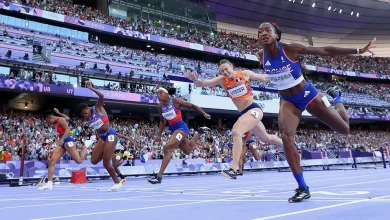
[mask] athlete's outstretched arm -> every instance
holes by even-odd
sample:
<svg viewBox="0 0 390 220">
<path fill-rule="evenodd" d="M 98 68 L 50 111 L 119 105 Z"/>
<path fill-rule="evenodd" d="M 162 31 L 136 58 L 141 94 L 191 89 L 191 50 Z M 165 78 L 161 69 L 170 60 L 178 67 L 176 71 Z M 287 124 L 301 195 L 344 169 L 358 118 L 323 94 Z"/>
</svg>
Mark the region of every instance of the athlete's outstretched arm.
<svg viewBox="0 0 390 220">
<path fill-rule="evenodd" d="M 98 94 L 98 100 L 96 104 L 96 107 L 99 108 L 103 108 L 104 102 L 104 94 L 102 93 L 96 89 L 92 87 L 92 83 L 90 81 L 86 81 L 85 83 L 88 89 L 89 89 L 95 93 L 97 96 Z"/>
<path fill-rule="evenodd" d="M 294 43 L 295 44 L 286 44 L 287 48 L 290 50 L 299 54 L 324 55 L 323 56 L 345 55 L 360 54 L 362 54 L 366 52 L 370 52 L 372 55 L 376 55 L 371 51 L 371 49 L 377 47 L 373 45 L 376 43 L 376 38 L 375 38 L 369 42 L 365 47 L 358 49 L 360 48 L 343 48 L 330 46 L 322 47 L 312 47 Z"/>
<path fill-rule="evenodd" d="M 267 75 L 263 74 L 255 73 L 254 72 L 249 70 L 244 70 L 246 71 L 243 71 L 244 76 L 246 76 L 251 80 L 256 80 L 264 82 L 269 82 L 269 77 L 268 79 Z"/>
<path fill-rule="evenodd" d="M 203 115 L 206 119 L 211 119 L 211 116 L 203 111 L 200 107 L 184 100 L 179 98 L 175 98 L 174 97 L 173 102 L 176 104 L 180 106 L 185 106 L 183 107 L 191 108 L 196 111 Z"/>
<path fill-rule="evenodd" d="M 222 81 L 222 77 L 216 77 L 212 79 L 208 80 L 199 80 L 196 73 L 192 72 L 193 73 L 188 73 L 184 76 L 194 82 L 194 84 L 198 87 L 209 87 L 213 86 L 220 85 Z"/>
<path fill-rule="evenodd" d="M 67 121 L 71 120 L 70 119 L 68 115 L 67 117 L 67 115 L 62 113 L 56 108 L 54 108 L 54 112 L 58 115 L 63 118 Z"/>
<path fill-rule="evenodd" d="M 118 134 L 118 137 L 126 140 L 132 140 L 130 138 L 121 134 Z"/>
</svg>

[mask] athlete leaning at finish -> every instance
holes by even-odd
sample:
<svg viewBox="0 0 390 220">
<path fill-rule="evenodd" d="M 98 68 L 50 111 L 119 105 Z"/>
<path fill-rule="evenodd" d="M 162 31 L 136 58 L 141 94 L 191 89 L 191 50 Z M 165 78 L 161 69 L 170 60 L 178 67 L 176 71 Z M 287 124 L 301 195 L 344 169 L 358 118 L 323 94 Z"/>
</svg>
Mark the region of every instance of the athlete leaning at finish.
<svg viewBox="0 0 390 220">
<path fill-rule="evenodd" d="M 238 175 L 242 176 L 243 174 L 244 166 L 246 162 L 246 154 L 248 151 L 249 150 L 252 154 L 256 161 L 259 161 L 261 156 L 259 152 L 257 151 L 256 146 L 256 142 L 252 139 L 251 138 L 252 134 L 248 132 L 246 132 L 243 137 L 243 143 L 244 143 L 240 161 L 239 162 L 239 171 L 237 175 Z"/>
<path fill-rule="evenodd" d="M 237 120 L 232 129 L 233 143 L 233 160 L 230 169 L 222 172 L 222 176 L 234 179 L 236 179 L 238 166 L 241 156 L 243 142 L 242 137 L 245 132 L 249 131 L 256 136 L 263 142 L 276 144 L 282 147 L 282 140 L 276 136 L 268 134 L 261 120 L 263 116 L 263 113 L 261 108 L 254 100 L 251 87 L 250 80 L 257 80 L 267 82 L 270 80 L 263 74 L 258 74 L 248 70 L 240 71 L 242 70 L 234 71 L 233 66 L 229 61 L 224 59 L 219 62 L 219 72 L 223 75 L 209 80 L 198 80 L 196 73 L 192 73 L 186 74 L 186 77 L 194 82 L 197 87 L 207 87 L 219 85 L 223 87 L 227 92 L 239 111 L 241 116 Z"/>
<path fill-rule="evenodd" d="M 46 122 L 53 125 L 55 124 L 59 137 L 58 144 L 53 153 L 48 164 L 48 182 L 43 186 L 38 189 L 41 190 L 53 190 L 53 178 L 55 169 L 55 165 L 67 151 L 73 160 L 78 164 L 81 164 L 85 159 L 87 152 L 87 147 L 83 147 L 80 153 L 78 151 L 76 147 L 76 141 L 70 134 L 70 129 L 67 122 L 71 119 L 65 114 L 61 113 L 55 107 L 54 114 L 51 110 L 47 110 L 45 114 L 45 118 Z"/>
<path fill-rule="evenodd" d="M 115 146 L 117 142 L 118 138 L 118 134 L 114 129 L 110 127 L 109 120 L 107 113 L 104 107 L 104 95 L 98 90 L 93 88 L 92 83 L 88 81 L 85 82 L 87 88 L 94 92 L 98 97 L 98 101 L 93 107 L 89 107 L 86 103 L 81 103 L 79 106 L 79 111 L 80 115 L 89 121 L 90 125 L 98 134 L 99 138 L 95 146 L 92 150 L 91 163 L 96 164 L 102 160 L 103 160 L 103 165 L 111 177 L 115 184 L 109 191 L 114 192 L 119 190 L 122 186 L 122 182 L 118 178 L 115 169 L 111 163 L 115 150 Z"/>
<path fill-rule="evenodd" d="M 148 182 L 152 184 L 160 184 L 162 180 L 162 176 L 171 159 L 172 151 L 178 146 L 187 156 L 192 152 L 196 142 L 200 137 L 203 134 L 210 130 L 206 127 L 201 127 L 198 132 L 198 134 L 191 138 L 191 140 L 188 139 L 189 130 L 187 125 L 182 119 L 182 114 L 180 108 L 182 106 L 192 109 L 200 113 L 207 119 L 211 119 L 210 115 L 206 113 L 198 106 L 179 98 L 174 98 L 170 96 L 174 94 L 173 89 L 169 92 L 164 88 L 159 88 L 157 92 L 158 92 L 158 99 L 160 103 L 158 107 L 160 114 L 159 132 L 156 138 L 158 142 L 160 142 L 162 133 L 165 126 L 166 121 L 168 122 L 170 133 L 171 131 L 171 137 L 167 144 L 163 148 L 164 154 L 162 163 L 159 171 L 154 178 L 149 179 Z"/>
<path fill-rule="evenodd" d="M 280 98 L 280 107 L 278 119 L 278 125 L 282 137 L 284 148 L 284 152 L 298 185 L 294 195 L 287 200 L 290 202 L 300 202 L 311 197 L 309 189 L 304 180 L 300 163 L 300 157 L 295 145 L 295 134 L 301 118 L 302 113 L 305 109 L 312 115 L 316 117 L 335 131 L 344 134 L 349 134 L 349 118 L 340 98 L 341 92 L 337 91 L 337 87 L 331 88 L 327 92 L 333 99 L 334 109 L 326 97 L 318 91 L 311 83 L 306 82 L 301 72 L 301 66 L 297 56 L 300 54 L 307 54 L 327 56 L 339 55 L 362 54 L 366 52 L 373 53 L 369 50 L 374 47 L 375 39 L 369 42 L 369 44 L 362 48 L 342 48 L 329 46 L 323 47 L 312 47 L 299 44 L 287 44 L 279 42 L 281 38 L 282 33 L 275 23 L 266 22 L 259 26 L 258 34 L 259 40 L 264 49 L 258 53 L 258 57 L 264 68 L 265 72 L 273 85 L 279 90 Z"/>
</svg>

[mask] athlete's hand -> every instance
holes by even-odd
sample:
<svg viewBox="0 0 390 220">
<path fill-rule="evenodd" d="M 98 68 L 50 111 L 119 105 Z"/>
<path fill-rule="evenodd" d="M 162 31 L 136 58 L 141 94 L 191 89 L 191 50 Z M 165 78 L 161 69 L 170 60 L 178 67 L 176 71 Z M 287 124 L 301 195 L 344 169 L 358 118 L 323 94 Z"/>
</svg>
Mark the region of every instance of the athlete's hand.
<svg viewBox="0 0 390 220">
<path fill-rule="evenodd" d="M 206 113 L 205 115 L 204 113 L 204 117 L 209 120 L 211 119 L 211 115 L 210 115 Z"/>
<path fill-rule="evenodd" d="M 53 109 L 55 113 L 58 113 L 60 111 L 56 108 Z"/>
<path fill-rule="evenodd" d="M 88 89 L 92 89 L 92 83 L 90 81 L 86 81 L 85 84 Z"/>
<path fill-rule="evenodd" d="M 371 51 L 371 49 L 377 47 L 374 45 L 376 42 L 376 38 L 375 38 L 369 42 L 368 45 L 367 45 L 363 48 L 359 50 L 361 50 L 360 53 L 363 54 L 366 52 L 368 52 L 372 54 L 374 57 L 375 53 Z"/>
<path fill-rule="evenodd" d="M 191 72 L 186 74 L 185 73 L 185 77 L 194 82 L 197 81 L 197 74 L 195 72 Z"/>
</svg>

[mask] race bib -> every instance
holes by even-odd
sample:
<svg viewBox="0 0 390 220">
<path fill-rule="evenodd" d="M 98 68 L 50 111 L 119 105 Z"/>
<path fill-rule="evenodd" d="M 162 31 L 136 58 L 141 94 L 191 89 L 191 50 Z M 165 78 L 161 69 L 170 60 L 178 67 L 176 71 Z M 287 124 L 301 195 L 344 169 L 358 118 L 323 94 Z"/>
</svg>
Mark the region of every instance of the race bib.
<svg viewBox="0 0 390 220">
<path fill-rule="evenodd" d="M 119 155 L 117 155 L 116 158 L 116 160 L 121 160 L 121 156 Z"/>
<path fill-rule="evenodd" d="M 173 110 L 175 109 L 172 109 L 167 112 L 163 113 L 162 112 L 163 117 L 167 120 L 171 120 L 175 118 L 177 116 L 175 111 Z"/>
<path fill-rule="evenodd" d="M 259 117 L 259 112 L 258 112 L 255 110 L 251 110 L 251 115 L 253 115 L 257 120 Z"/>
<path fill-rule="evenodd" d="M 227 90 L 231 98 L 236 98 L 244 95 L 248 93 L 248 91 L 246 86 L 243 82 L 242 84 L 239 84 L 232 87 L 227 88 Z"/>
<path fill-rule="evenodd" d="M 107 139 L 109 142 L 113 142 L 115 140 L 115 136 L 113 135 L 109 135 L 107 138 Z"/>
<path fill-rule="evenodd" d="M 288 85 L 293 84 L 295 83 L 295 79 L 290 72 L 281 72 L 283 73 L 271 74 L 267 74 L 268 77 L 271 83 L 271 84 L 275 85 L 276 88 L 284 88 Z"/>
<path fill-rule="evenodd" d="M 181 133 L 179 133 L 176 135 L 176 139 L 179 141 L 181 141 L 183 137 Z"/>
<path fill-rule="evenodd" d="M 73 147 L 74 146 L 73 142 L 67 142 L 68 146 L 69 147 Z"/>
<path fill-rule="evenodd" d="M 91 122 L 91 125 L 90 126 L 95 129 L 100 129 L 104 124 L 102 120 L 100 119 L 95 120 L 97 121 Z"/>
</svg>

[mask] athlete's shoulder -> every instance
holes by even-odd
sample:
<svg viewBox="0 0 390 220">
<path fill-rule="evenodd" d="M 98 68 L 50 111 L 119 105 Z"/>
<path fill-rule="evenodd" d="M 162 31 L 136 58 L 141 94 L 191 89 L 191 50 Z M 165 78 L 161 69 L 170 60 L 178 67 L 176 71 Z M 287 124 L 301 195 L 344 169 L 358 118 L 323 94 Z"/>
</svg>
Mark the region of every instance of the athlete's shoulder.
<svg viewBox="0 0 390 220">
<path fill-rule="evenodd" d="M 186 101 L 180 98 L 174 97 L 172 99 L 173 104 L 177 107 L 178 107 L 184 103 Z"/>
</svg>

